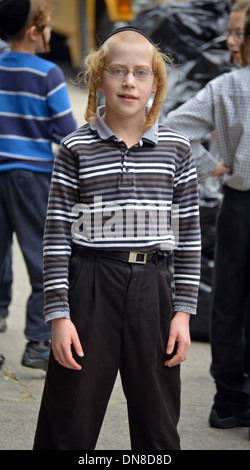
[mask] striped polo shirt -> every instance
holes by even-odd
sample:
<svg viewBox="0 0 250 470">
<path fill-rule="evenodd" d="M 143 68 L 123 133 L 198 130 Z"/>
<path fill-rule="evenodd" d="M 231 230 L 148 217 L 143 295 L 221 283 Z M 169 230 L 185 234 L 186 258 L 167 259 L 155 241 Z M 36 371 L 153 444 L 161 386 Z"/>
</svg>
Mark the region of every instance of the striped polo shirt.
<svg viewBox="0 0 250 470">
<path fill-rule="evenodd" d="M 44 264 L 45 316 L 46 322 L 59 317 L 70 318 L 68 299 L 68 267 L 73 244 L 96 249 L 145 252 L 173 252 L 174 266 L 174 310 L 196 314 L 200 269 L 200 236 L 197 176 L 189 141 L 164 125 L 157 122 L 152 128 L 145 132 L 138 143 L 130 148 L 107 127 L 101 118 L 104 108 L 99 108 L 96 124 L 87 124 L 62 140 L 54 165 L 44 238 Z"/>
</svg>

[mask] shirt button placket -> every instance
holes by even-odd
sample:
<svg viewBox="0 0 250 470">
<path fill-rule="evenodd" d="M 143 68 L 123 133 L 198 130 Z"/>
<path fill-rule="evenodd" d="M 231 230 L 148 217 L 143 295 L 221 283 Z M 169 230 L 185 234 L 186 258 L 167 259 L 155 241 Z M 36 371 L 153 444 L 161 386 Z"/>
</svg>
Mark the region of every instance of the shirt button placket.
<svg viewBox="0 0 250 470">
<path fill-rule="evenodd" d="M 123 155 L 122 162 L 122 176 L 121 174 L 122 185 L 132 185 L 131 180 L 129 172 L 130 172 L 129 168 L 127 164 L 127 158 L 129 154 L 129 150 L 126 150 Z"/>
</svg>

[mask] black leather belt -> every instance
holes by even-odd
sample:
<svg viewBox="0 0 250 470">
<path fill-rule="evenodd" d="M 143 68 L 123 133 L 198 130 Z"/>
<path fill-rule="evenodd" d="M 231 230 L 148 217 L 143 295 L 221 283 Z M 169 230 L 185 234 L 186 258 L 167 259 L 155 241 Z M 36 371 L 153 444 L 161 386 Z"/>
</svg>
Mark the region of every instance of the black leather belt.
<svg viewBox="0 0 250 470">
<path fill-rule="evenodd" d="M 158 252 L 150 253 L 136 252 L 132 251 L 128 252 L 118 251 L 108 251 L 99 249 L 95 249 L 84 247 L 76 247 L 79 248 L 81 252 L 82 251 L 93 256 L 96 256 L 106 258 L 119 260 L 130 263 L 145 264 L 148 262 L 153 261 L 157 258 L 158 254 Z"/>
</svg>

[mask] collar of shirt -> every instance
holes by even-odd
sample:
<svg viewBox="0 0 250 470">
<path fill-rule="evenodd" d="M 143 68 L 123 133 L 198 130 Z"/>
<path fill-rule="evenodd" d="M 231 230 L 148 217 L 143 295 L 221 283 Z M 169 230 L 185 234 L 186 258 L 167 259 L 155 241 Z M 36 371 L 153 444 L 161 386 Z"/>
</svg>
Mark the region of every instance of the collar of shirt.
<svg viewBox="0 0 250 470">
<path fill-rule="evenodd" d="M 96 123 L 90 125 L 91 130 L 97 132 L 100 138 L 104 140 L 115 140 L 122 143 L 122 139 L 117 138 L 108 126 L 104 122 L 101 117 L 105 110 L 105 106 L 100 106 L 97 110 L 97 119 Z M 139 146 L 143 146 L 143 142 L 148 143 L 154 146 L 158 145 L 158 120 L 149 130 L 145 131 L 143 135 L 138 144 Z"/>
</svg>

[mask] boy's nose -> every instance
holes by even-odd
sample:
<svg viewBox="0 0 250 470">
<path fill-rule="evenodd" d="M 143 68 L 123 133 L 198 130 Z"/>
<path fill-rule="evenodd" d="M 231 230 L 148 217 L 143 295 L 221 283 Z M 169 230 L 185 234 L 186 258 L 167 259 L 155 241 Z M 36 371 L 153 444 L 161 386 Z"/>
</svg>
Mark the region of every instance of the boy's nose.
<svg viewBox="0 0 250 470">
<path fill-rule="evenodd" d="M 135 77 L 132 71 L 128 71 L 125 77 L 124 76 L 123 84 L 135 84 Z"/>
<path fill-rule="evenodd" d="M 228 36 L 227 40 L 227 44 L 228 46 L 233 45 L 236 43 L 234 36 L 230 35 L 231 36 Z"/>
</svg>

